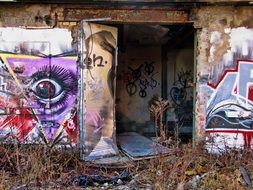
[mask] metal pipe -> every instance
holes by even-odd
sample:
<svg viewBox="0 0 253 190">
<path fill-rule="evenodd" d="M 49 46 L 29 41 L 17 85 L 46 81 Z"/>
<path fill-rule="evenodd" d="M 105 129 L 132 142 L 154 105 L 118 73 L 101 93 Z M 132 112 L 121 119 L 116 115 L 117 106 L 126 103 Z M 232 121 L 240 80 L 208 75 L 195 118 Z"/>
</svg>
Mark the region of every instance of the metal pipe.
<svg viewBox="0 0 253 190">
<path fill-rule="evenodd" d="M 81 50 L 79 52 L 79 58 L 80 56 L 78 67 L 78 72 L 80 72 L 80 76 L 79 85 L 80 90 L 79 109 L 79 114 L 80 112 L 79 119 L 79 137 L 80 155 L 81 159 L 84 159 L 84 137 L 85 133 L 84 128 L 84 116 L 85 110 L 84 112 L 85 107 L 84 102 L 84 92 L 85 88 L 83 84 L 84 84 L 84 73 L 85 65 L 83 62 L 84 58 L 83 57 L 83 44 L 84 36 L 83 23 L 84 21 L 82 20 L 80 24 L 80 36 L 79 34 L 80 40 L 80 47 L 77 49 Z"/>
</svg>

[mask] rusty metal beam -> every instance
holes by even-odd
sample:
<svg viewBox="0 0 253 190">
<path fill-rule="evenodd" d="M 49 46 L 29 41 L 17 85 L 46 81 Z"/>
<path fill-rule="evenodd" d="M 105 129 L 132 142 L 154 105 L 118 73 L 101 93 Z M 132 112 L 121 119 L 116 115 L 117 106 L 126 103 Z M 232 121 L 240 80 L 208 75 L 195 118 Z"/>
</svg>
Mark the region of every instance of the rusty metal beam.
<svg viewBox="0 0 253 190">
<path fill-rule="evenodd" d="M 150 9 L 142 10 L 127 10 L 117 9 L 119 10 L 111 9 L 86 9 L 66 8 L 64 12 L 64 16 L 65 20 L 76 21 L 77 21 L 84 19 L 105 18 L 110 18 L 110 22 L 123 23 L 167 23 L 165 24 L 171 23 L 175 24 L 176 23 L 184 23 L 188 22 L 188 13 L 187 11 L 179 10 L 154 10 Z"/>
</svg>

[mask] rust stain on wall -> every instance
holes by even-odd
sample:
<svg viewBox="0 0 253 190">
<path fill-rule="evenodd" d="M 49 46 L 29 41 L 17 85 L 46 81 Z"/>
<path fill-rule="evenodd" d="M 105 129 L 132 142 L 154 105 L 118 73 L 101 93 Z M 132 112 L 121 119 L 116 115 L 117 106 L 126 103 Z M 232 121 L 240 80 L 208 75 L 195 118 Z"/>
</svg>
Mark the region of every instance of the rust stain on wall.
<svg viewBox="0 0 253 190">
<path fill-rule="evenodd" d="M 68 20 L 95 19 L 93 18 L 111 18 L 112 23 L 113 22 L 124 22 L 139 23 L 141 22 L 150 23 L 154 22 L 159 23 L 184 23 L 188 21 L 188 14 L 186 11 L 170 10 L 115 10 L 103 9 L 99 10 L 91 9 L 74 9 L 68 8 L 66 9 L 65 10 L 65 19 Z"/>
<path fill-rule="evenodd" d="M 0 9 L 0 26 L 7 27 L 17 27 L 15 26 L 21 27 L 30 26 L 39 27 L 37 26 L 45 27 L 51 24 L 48 21 L 46 24 L 45 20 L 49 21 L 50 20 L 49 15 L 50 17 L 50 9 L 51 9 L 49 5 L 31 5 L 15 6 L 9 5 L 7 6 L 1 6 Z"/>
<path fill-rule="evenodd" d="M 253 17 L 253 11 L 252 7 L 240 7 L 235 10 L 234 19 L 233 25 L 236 26 L 248 26 L 246 27 L 252 28 L 253 26 L 253 21 L 252 23 Z"/>
</svg>

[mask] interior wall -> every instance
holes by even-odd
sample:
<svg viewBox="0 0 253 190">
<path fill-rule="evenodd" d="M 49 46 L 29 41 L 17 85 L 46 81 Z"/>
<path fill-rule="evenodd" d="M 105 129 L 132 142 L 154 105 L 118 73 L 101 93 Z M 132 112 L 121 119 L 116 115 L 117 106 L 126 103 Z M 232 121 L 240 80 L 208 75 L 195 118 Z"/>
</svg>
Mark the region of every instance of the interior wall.
<svg viewBox="0 0 253 190">
<path fill-rule="evenodd" d="M 183 115 L 187 117 L 189 121 L 192 120 L 192 109 L 193 89 L 191 85 L 193 79 L 194 49 L 192 48 L 185 48 L 181 49 L 176 49 L 170 50 L 167 54 L 167 81 L 168 87 L 167 89 L 168 99 L 170 102 L 170 107 L 167 112 L 167 121 L 176 121 L 180 116 L 176 109 L 181 108 L 179 109 L 184 111 Z"/>
<path fill-rule="evenodd" d="M 183 71 L 191 71 L 192 75 L 193 73 L 194 49 L 192 48 L 185 48 L 183 49 L 174 49 L 168 52 L 167 55 L 167 69 L 168 77 L 167 75 L 168 91 L 167 91 L 169 95 L 170 90 L 174 85 L 174 81 L 175 83 L 178 79 L 178 74 L 179 74 Z M 172 98 L 170 97 L 169 97 L 170 99 Z"/>
<path fill-rule="evenodd" d="M 161 96 L 161 46 L 127 46 L 125 52 L 119 55 L 118 71 L 117 84 L 116 108 L 117 122 L 117 131 L 132 131 L 145 132 L 146 123 L 150 121 L 149 102 L 154 96 Z"/>
</svg>

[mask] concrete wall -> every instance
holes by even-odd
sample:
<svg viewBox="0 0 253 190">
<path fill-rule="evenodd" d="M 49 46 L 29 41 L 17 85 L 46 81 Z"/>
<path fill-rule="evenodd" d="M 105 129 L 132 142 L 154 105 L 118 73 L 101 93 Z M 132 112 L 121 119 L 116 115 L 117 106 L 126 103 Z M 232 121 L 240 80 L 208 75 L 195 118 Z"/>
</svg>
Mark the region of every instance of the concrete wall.
<svg viewBox="0 0 253 190">
<path fill-rule="evenodd" d="M 252 101 L 251 80 L 252 56 L 253 24 L 251 20 L 253 16 L 253 11 L 251 7 L 232 7 L 206 7 L 192 11 L 192 19 L 195 20 L 194 26 L 198 28 L 197 35 L 198 46 L 197 47 L 197 84 L 196 89 L 197 93 L 196 106 L 196 135 L 199 140 L 207 136 L 214 141 L 217 146 L 223 149 L 227 146 L 248 147 L 252 147 Z M 216 149 L 211 151 L 218 151 Z"/>
</svg>

